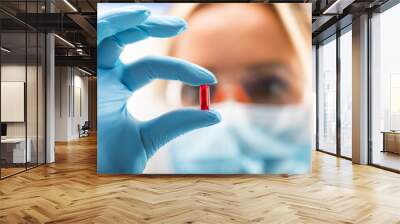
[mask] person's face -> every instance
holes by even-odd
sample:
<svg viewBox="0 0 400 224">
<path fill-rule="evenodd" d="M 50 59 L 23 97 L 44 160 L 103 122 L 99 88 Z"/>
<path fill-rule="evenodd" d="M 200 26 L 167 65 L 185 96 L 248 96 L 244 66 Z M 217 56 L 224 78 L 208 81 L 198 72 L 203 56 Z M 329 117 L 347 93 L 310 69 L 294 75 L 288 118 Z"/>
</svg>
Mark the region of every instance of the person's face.
<svg viewBox="0 0 400 224">
<path fill-rule="evenodd" d="M 188 29 L 176 39 L 172 55 L 200 65 L 212 71 L 217 77 L 218 83 L 212 90 L 212 102 L 221 102 L 229 100 L 234 100 L 239 102 L 252 103 L 273 104 L 278 105 L 300 103 L 303 99 L 304 75 L 301 71 L 300 61 L 296 54 L 282 23 L 270 6 L 263 4 L 256 4 L 211 4 L 195 12 L 188 20 Z M 197 103 L 191 101 L 187 94 L 183 94 L 183 104 Z"/>
</svg>

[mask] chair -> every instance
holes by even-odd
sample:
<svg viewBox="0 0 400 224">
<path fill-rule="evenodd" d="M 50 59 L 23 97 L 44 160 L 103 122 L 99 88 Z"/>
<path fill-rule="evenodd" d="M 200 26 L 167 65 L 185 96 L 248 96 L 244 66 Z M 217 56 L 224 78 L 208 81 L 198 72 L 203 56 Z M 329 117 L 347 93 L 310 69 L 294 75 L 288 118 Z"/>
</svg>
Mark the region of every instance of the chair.
<svg viewBox="0 0 400 224">
<path fill-rule="evenodd" d="M 90 125 L 89 121 L 85 121 L 85 122 L 81 127 L 78 123 L 78 126 L 79 138 L 83 137 L 87 137 L 89 134 Z"/>
</svg>

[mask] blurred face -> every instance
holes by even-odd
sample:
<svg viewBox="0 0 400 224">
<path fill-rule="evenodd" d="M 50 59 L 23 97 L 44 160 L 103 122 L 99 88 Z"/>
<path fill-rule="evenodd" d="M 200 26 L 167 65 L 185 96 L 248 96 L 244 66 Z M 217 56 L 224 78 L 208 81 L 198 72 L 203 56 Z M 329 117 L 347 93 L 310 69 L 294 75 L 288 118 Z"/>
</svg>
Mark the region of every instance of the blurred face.
<svg viewBox="0 0 400 224">
<path fill-rule="evenodd" d="M 263 4 L 228 4 L 210 4 L 194 12 L 188 21 L 188 29 L 176 39 L 172 55 L 200 65 L 210 70 L 217 76 L 218 84 L 211 88 L 212 102 L 221 102 L 231 100 L 239 102 L 277 105 L 301 103 L 303 98 L 304 75 L 295 51 L 281 22 L 271 6 Z M 185 105 L 198 104 L 198 89 L 186 85 L 183 89 L 183 101 Z"/>
</svg>

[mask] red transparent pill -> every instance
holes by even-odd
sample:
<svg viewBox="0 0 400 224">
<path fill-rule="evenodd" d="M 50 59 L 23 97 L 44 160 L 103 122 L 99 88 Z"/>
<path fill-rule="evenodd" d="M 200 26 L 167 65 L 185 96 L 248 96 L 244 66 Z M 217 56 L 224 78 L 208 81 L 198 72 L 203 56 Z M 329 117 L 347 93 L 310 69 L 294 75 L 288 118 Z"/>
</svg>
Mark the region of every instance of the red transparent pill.
<svg viewBox="0 0 400 224">
<path fill-rule="evenodd" d="M 200 107 L 201 110 L 209 110 L 210 100 L 210 95 L 209 86 L 207 85 L 200 85 L 199 91 Z"/>
</svg>

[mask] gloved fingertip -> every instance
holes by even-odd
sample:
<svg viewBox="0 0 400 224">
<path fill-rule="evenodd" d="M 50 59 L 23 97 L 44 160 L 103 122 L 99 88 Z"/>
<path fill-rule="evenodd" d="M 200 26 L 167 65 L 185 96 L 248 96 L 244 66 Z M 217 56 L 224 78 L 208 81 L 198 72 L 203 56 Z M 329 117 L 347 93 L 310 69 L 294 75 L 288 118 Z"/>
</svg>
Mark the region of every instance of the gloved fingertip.
<svg viewBox="0 0 400 224">
<path fill-rule="evenodd" d="M 210 71 L 202 67 L 200 67 L 200 70 L 204 78 L 204 83 L 200 83 L 203 84 L 209 84 L 207 85 L 217 84 L 218 82 L 214 74 Z"/>
<path fill-rule="evenodd" d="M 144 9 L 141 13 L 141 18 L 142 16 L 141 20 L 143 21 L 149 18 L 151 14 L 151 11 L 147 9 Z"/>
<path fill-rule="evenodd" d="M 208 113 L 209 117 L 209 122 L 210 120 L 211 124 L 215 124 L 220 122 L 221 121 L 221 117 L 220 113 L 214 110 L 208 110 L 210 111 L 206 111 L 204 112 Z"/>
<path fill-rule="evenodd" d="M 122 12 L 127 12 L 137 14 L 150 15 L 151 13 L 151 11 L 147 8 L 143 6 L 133 5 L 135 6 L 132 6 L 124 8 L 119 8 L 116 10 L 120 10 Z"/>
<path fill-rule="evenodd" d="M 145 21 L 146 19 L 150 17 L 151 13 L 151 11 L 149 9 L 145 8 L 140 8 L 136 9 L 137 8 L 130 10 L 131 15 L 135 20 L 140 21 Z"/>
<path fill-rule="evenodd" d="M 171 27 L 180 28 L 186 29 L 187 25 L 186 21 L 183 19 L 179 17 L 173 16 L 160 16 L 153 18 L 157 20 L 162 20 L 163 22 Z"/>
<path fill-rule="evenodd" d="M 131 16 L 133 20 L 133 17 L 136 21 L 141 22 L 142 22 L 149 18 L 151 14 L 151 11 L 149 9 L 145 8 L 141 8 L 139 9 L 135 9 L 132 11 L 131 12 Z"/>
<path fill-rule="evenodd" d="M 180 18 L 177 18 L 177 26 L 181 28 L 179 29 L 178 34 L 179 34 L 184 31 L 186 30 L 188 25 L 186 21 Z"/>
<path fill-rule="evenodd" d="M 142 10 L 144 15 L 148 17 L 149 15 L 150 17 L 151 11 L 148 9 L 146 8 Z"/>
<path fill-rule="evenodd" d="M 125 10 L 130 13 L 133 14 L 145 16 L 147 17 L 150 16 L 151 12 L 148 8 L 136 6 L 134 7 L 130 7 L 126 9 Z M 123 8 L 122 10 L 124 10 Z"/>
<path fill-rule="evenodd" d="M 144 23 L 139 25 L 138 27 L 146 32 L 149 36 L 162 38 L 166 38 L 178 35 L 182 32 L 187 28 L 187 23 L 182 19 L 178 17 L 166 16 L 150 16 Z"/>
</svg>

